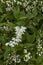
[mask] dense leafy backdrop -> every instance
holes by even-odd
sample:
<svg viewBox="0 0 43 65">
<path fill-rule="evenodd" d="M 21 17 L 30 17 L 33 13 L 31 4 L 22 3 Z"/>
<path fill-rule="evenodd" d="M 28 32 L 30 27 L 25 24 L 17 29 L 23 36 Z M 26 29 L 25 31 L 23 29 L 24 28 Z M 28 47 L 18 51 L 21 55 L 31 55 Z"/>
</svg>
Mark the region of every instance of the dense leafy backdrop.
<svg viewBox="0 0 43 65">
<path fill-rule="evenodd" d="M 26 0 L 28 1 L 24 0 L 16 0 L 18 1 L 15 0 L 0 0 L 0 65 L 43 65 L 43 0 Z M 15 37 L 15 30 L 13 29 L 17 26 L 21 27 L 19 26 L 25 26 L 27 28 L 26 31 L 22 37 L 22 42 L 20 42 L 18 46 L 13 47 L 7 46 L 4 45 L 12 39 L 12 37 Z M 27 52 L 30 52 L 32 57 L 33 58 L 30 58 L 26 63 L 23 59 L 24 55 L 25 55 L 23 51 L 25 49 L 27 49 Z M 21 62 L 19 63 L 12 61 L 13 60 L 9 58 L 12 56 L 14 56 L 14 54 L 17 55 L 19 54 L 20 55 L 19 59 L 21 56 Z M 37 47 L 39 43 L 40 45 L 39 50 L 42 44 L 42 47 L 40 51 L 37 50 Z M 7 5 L 7 2 L 8 1 L 11 1 L 9 2 L 8 3 Z M 42 51 L 42 55 L 41 53 Z"/>
</svg>

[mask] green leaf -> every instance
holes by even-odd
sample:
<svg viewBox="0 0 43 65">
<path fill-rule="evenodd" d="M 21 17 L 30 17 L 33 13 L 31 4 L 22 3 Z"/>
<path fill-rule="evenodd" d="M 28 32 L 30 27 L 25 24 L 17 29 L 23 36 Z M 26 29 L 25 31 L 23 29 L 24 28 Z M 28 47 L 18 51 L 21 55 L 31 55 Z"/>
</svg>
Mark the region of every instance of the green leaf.
<svg viewBox="0 0 43 65">
<path fill-rule="evenodd" d="M 28 42 L 33 43 L 33 41 L 34 41 L 36 36 L 35 33 L 31 35 L 28 33 L 26 33 L 27 38 L 26 36 Z"/>
</svg>

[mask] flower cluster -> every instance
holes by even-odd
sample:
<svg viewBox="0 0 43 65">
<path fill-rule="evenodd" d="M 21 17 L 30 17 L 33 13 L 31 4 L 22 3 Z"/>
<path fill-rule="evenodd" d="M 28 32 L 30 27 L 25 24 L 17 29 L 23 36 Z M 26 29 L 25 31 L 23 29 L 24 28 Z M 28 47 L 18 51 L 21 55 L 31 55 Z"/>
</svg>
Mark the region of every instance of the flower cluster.
<svg viewBox="0 0 43 65">
<path fill-rule="evenodd" d="M 10 60 L 9 64 L 10 64 L 14 61 L 16 63 L 20 63 L 21 61 L 20 55 L 16 55 L 15 54 L 11 55 L 12 56 L 8 59 Z"/>
<path fill-rule="evenodd" d="M 26 11 L 34 9 L 38 4 L 39 8 L 41 6 L 40 10 L 41 9 L 43 12 L 43 1 L 33 0 L 34 1 L 31 0 L 27 1 L 29 0 L 24 0 L 18 1 L 20 0 L 17 1 L 15 0 L 18 6 L 19 5 L 20 5 L 26 9 Z"/>
<path fill-rule="evenodd" d="M 28 60 L 32 58 L 32 57 L 30 52 L 27 52 L 27 49 L 24 49 L 25 56 L 24 57 L 24 61 L 26 62 L 30 61 Z"/>
<path fill-rule="evenodd" d="M 6 1 L 6 5 L 7 5 L 6 11 L 8 11 L 12 10 L 13 2 L 12 2 L 9 0 L 10 1 Z"/>
<path fill-rule="evenodd" d="M 24 60 L 25 62 L 29 61 L 30 57 L 31 59 L 30 53 L 29 51 L 29 53 L 25 55 Z"/>
<path fill-rule="evenodd" d="M 12 6 L 16 3 L 18 5 L 22 6 L 23 8 L 25 8 L 26 11 L 30 11 L 35 8 L 37 5 L 40 6 L 38 7 L 39 8 L 39 10 L 42 10 L 43 11 L 43 1 L 33 0 L 34 1 L 30 0 L 28 1 L 28 0 L 21 0 L 21 1 L 20 0 L 13 0 L 13 1 L 8 0 L 4 2 L 3 0 L 1 0 L 1 2 L 6 3 L 7 6 L 6 11 L 9 11 L 12 10 Z M 40 7 L 40 8 L 39 7 Z"/>
<path fill-rule="evenodd" d="M 19 42 L 21 42 L 22 35 L 23 35 L 26 29 L 26 27 L 22 26 L 21 27 L 21 28 L 18 26 L 15 27 L 15 31 L 16 37 L 14 38 L 13 36 L 12 41 L 9 42 L 5 44 L 6 46 L 10 45 L 8 46 L 14 47 L 16 44 L 17 46 Z"/>
<path fill-rule="evenodd" d="M 38 39 L 37 51 L 37 53 L 40 57 L 43 53 L 43 48 L 41 42 L 41 41 L 42 40 Z"/>
<path fill-rule="evenodd" d="M 24 52 L 23 53 L 25 54 L 23 58 L 21 55 L 15 53 L 9 54 L 8 60 L 7 60 L 9 62 L 10 65 L 13 61 L 14 63 L 20 63 L 22 61 L 21 59 L 23 59 L 23 61 L 28 62 L 32 57 L 30 52 L 27 52 L 27 49 L 24 49 Z M 10 61 L 10 62 L 9 62 Z"/>
</svg>

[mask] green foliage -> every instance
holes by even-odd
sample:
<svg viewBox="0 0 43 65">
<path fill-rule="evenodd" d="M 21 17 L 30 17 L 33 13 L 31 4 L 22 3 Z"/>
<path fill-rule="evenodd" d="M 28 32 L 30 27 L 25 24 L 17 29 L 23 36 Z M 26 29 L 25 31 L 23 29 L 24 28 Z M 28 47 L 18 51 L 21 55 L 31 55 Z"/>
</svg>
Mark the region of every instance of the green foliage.
<svg viewBox="0 0 43 65">
<path fill-rule="evenodd" d="M 43 0 L 42 0 L 39 1 L 39 0 L 38 1 L 37 3 L 33 5 L 32 2 L 35 1 L 36 3 L 36 0 L 31 0 L 27 0 L 28 3 L 28 1 L 31 3 L 29 4 L 26 3 L 27 4 L 26 8 L 25 6 L 23 6 L 23 2 L 24 4 L 25 2 L 25 0 L 24 1 L 20 0 L 18 0 L 15 2 L 12 0 L 10 0 L 12 3 L 10 3 L 10 9 L 8 6 L 6 2 L 8 0 L 3 0 L 3 2 L 0 0 L 0 65 L 43 65 L 43 53 L 40 57 L 37 53 L 36 55 L 37 51 L 37 46 L 40 41 L 40 44 L 42 44 L 42 48 L 43 50 L 43 8 L 43 4 L 42 5 L 41 2 L 42 1 L 42 3 L 43 3 Z M 25 26 L 27 28 L 26 31 L 22 37 L 22 42 L 19 43 L 18 46 L 13 47 L 13 48 L 9 46 L 6 47 L 5 44 L 10 41 L 11 41 L 12 37 L 13 37 L 17 36 L 15 34 L 15 29 L 13 29 L 17 26 Z M 21 57 L 22 61 L 20 63 L 16 63 L 11 61 L 13 59 L 9 59 L 13 54 L 17 55 L 18 53 Z M 25 62 L 23 59 L 23 58 L 25 54 L 23 52 L 24 49 L 27 49 L 27 52 L 30 52 L 32 57 L 28 62 Z M 18 1 L 22 2 L 22 4 L 21 6 L 19 3 L 17 4 Z M 30 6 L 34 8 L 30 8 L 28 9 L 27 7 Z M 7 6 L 9 9 L 6 10 Z M 38 39 L 40 39 L 39 41 L 38 43 Z M 39 52 L 43 51 L 42 50 Z M 13 3 L 13 5 L 11 4 Z M 10 53 L 10 57 L 9 55 Z M 10 63 L 12 64 L 9 64 Z"/>
</svg>

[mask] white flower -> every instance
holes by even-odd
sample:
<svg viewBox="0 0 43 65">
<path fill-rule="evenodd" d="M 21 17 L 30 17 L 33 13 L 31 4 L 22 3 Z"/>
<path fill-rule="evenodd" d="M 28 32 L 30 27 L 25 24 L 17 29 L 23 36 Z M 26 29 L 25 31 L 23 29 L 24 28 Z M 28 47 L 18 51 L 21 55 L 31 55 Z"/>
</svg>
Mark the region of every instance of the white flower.
<svg viewBox="0 0 43 65">
<path fill-rule="evenodd" d="M 15 39 L 16 38 L 12 37 L 12 40 L 15 41 Z"/>
<path fill-rule="evenodd" d="M 7 46 L 10 44 L 8 43 L 4 44 Z"/>
<path fill-rule="evenodd" d="M 22 5 L 22 2 L 18 1 L 17 0 L 17 5 Z"/>
<path fill-rule="evenodd" d="M 31 59 L 30 52 L 26 54 L 25 55 L 24 60 L 25 62 L 29 61 L 30 57 Z"/>
<path fill-rule="evenodd" d="M 24 53 L 27 53 L 27 49 L 24 49 Z"/>
<path fill-rule="evenodd" d="M 41 56 L 40 52 L 39 55 L 40 56 Z"/>
<path fill-rule="evenodd" d="M 16 30 L 15 34 L 18 36 L 15 37 L 20 38 L 21 38 L 22 34 L 24 34 L 24 33 L 26 29 L 26 27 L 21 26 L 21 28 L 17 26 L 16 28 L 15 26 L 15 32 Z"/>
<path fill-rule="evenodd" d="M 4 0 L 1 0 L 2 3 L 5 3 Z"/>
<path fill-rule="evenodd" d="M 13 1 L 16 2 L 16 0 Z"/>
<path fill-rule="evenodd" d="M 42 40 L 38 39 L 37 51 L 37 53 L 36 54 L 40 56 L 43 54 L 43 48 L 41 42 L 41 41 Z"/>
<path fill-rule="evenodd" d="M 25 33 L 26 27 L 21 26 L 21 29 L 18 25 L 16 28 L 15 26 L 16 35 L 19 35 L 17 34 L 22 35 L 23 33 L 24 31 Z"/>
<path fill-rule="evenodd" d="M 7 26 L 3 26 L 3 30 L 4 28 L 7 32 L 9 30 Z"/>
<path fill-rule="evenodd" d="M 42 12 L 43 11 L 43 7 L 41 7 Z"/>
<path fill-rule="evenodd" d="M 16 44 L 17 46 L 19 42 L 23 42 L 21 40 L 22 36 L 24 33 L 26 29 L 26 27 L 21 26 L 21 28 L 18 26 L 15 27 L 15 31 L 16 37 L 14 37 L 16 38 L 12 37 L 12 40 L 4 45 L 8 46 L 9 44 L 10 47 L 14 47 Z"/>
<path fill-rule="evenodd" d="M 12 9 L 12 7 L 8 7 L 7 6 L 6 11 L 11 11 Z"/>
<path fill-rule="evenodd" d="M 38 44 L 37 48 L 40 49 L 42 49 L 42 44 Z"/>
<path fill-rule="evenodd" d="M 14 47 L 14 44 L 10 43 L 9 45 L 10 47 Z"/>
<path fill-rule="evenodd" d="M 1 0 L 2 3 L 5 1 Z"/>
<path fill-rule="evenodd" d="M 18 38 L 14 41 L 18 42 L 21 42 L 21 39 Z"/>
<path fill-rule="evenodd" d="M 10 58 L 11 61 L 10 62 L 14 61 L 16 63 L 20 63 L 21 61 L 20 55 L 12 54 Z"/>
<path fill-rule="evenodd" d="M 16 57 L 17 63 L 20 63 L 21 62 L 20 55 L 17 55 Z"/>
</svg>

